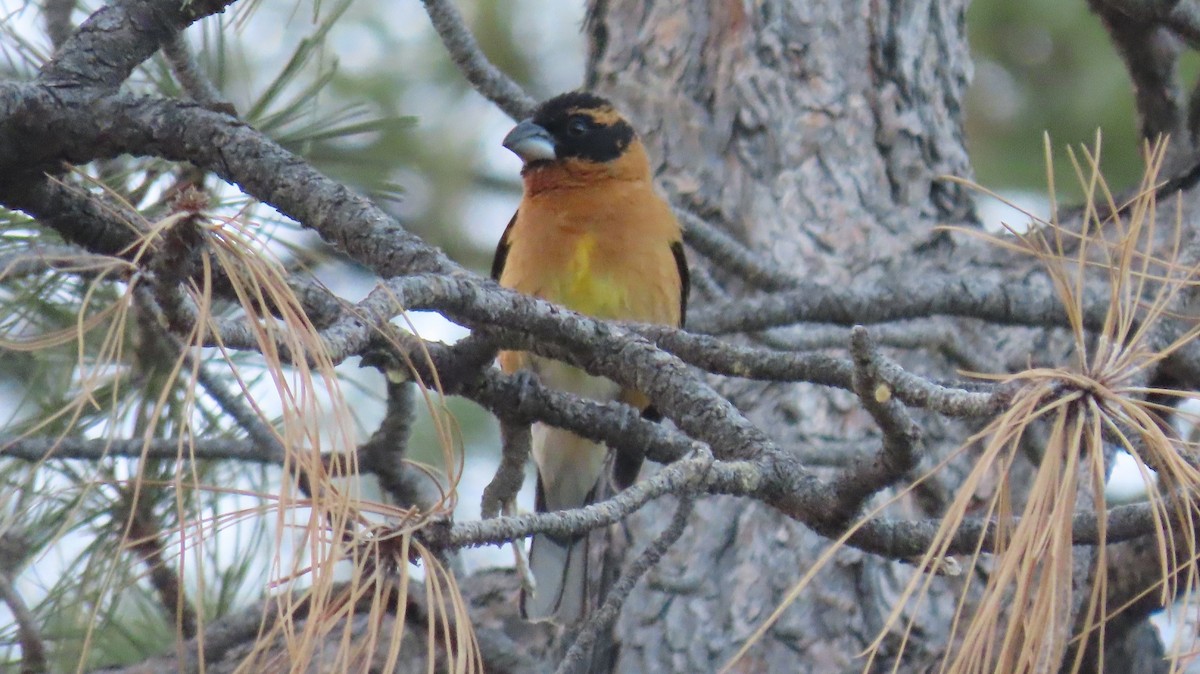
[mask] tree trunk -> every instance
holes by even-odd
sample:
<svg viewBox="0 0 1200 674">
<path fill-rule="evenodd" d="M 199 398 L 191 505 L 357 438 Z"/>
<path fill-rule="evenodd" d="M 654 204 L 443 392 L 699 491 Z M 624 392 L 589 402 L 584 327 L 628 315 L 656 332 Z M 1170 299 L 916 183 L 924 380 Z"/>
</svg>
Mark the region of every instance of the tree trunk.
<svg viewBox="0 0 1200 674">
<path fill-rule="evenodd" d="M 588 23 L 592 47 L 589 80 L 599 92 L 622 102 L 644 134 L 665 188 L 679 201 L 720 224 L 768 261 L 829 285 L 896 274 L 895 260 L 945 266 L 956 245 L 934 230 L 935 224 L 973 224 L 972 201 L 964 189 L 938 176 L 972 176 L 963 137 L 963 99 L 971 72 L 964 20 L 966 1 L 763 2 L 596 0 Z M 645 585 L 627 602 L 617 627 L 618 672 L 713 672 L 727 662 L 832 542 L 765 506 L 742 499 L 718 498 L 699 502 L 686 532 Z M 865 664 L 858 656 L 876 638 L 913 568 L 844 549 L 736 668 L 740 672 L 858 672 Z M 837 446 L 869 449 L 878 444 L 877 429 L 851 396 L 807 386 L 724 383 L 723 391 L 786 448 L 816 455 L 827 437 Z M 919 607 L 900 671 L 923 671 L 944 654 L 962 578 L 935 582 L 930 599 Z M 647 541 L 669 520 L 675 504 L 667 501 L 646 507 L 631 523 L 635 541 Z M 751 293 L 693 254 L 691 265 L 712 275 L 719 293 Z M 963 439 L 962 428 L 942 439 L 935 420 L 924 419 L 927 447 Z M 952 371 L 931 356 L 910 363 L 929 373 Z M 886 665 L 903 635 L 894 630 L 880 652 Z M 706 298 L 698 292 L 692 306 L 702 307 Z"/>
</svg>

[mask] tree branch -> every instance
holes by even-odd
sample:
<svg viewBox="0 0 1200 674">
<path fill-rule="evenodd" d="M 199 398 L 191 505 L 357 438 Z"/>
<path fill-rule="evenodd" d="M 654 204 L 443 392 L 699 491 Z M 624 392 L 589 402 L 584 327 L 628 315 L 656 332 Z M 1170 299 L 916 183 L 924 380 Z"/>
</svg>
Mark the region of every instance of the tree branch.
<svg viewBox="0 0 1200 674">
<path fill-rule="evenodd" d="M 450 0 L 422 0 L 427 12 L 434 27 L 455 64 L 475 89 L 516 121 L 529 117 L 537 103 L 518 85 L 489 61 L 466 25 L 461 15 Z"/>
<path fill-rule="evenodd" d="M 17 628 L 17 634 L 22 653 L 21 674 L 37 674 L 48 671 L 47 652 L 39 630 L 38 622 L 13 584 L 10 572 L 6 570 L 0 570 L 0 598 L 9 608 Z"/>
<path fill-rule="evenodd" d="M 241 187 L 246 193 L 278 209 L 281 213 L 320 233 L 323 238 L 384 277 L 422 271 L 459 272 L 463 269 L 439 250 L 410 233 L 370 201 L 324 175 L 253 128 L 228 115 L 183 101 L 118 94 L 98 98 L 73 90 L 50 89 L 30 84 L 0 84 L 0 175 L 12 179 L 62 160 L 80 163 L 127 153 L 191 162 Z M 10 198 L 9 190 L 0 188 L 5 199 Z"/>
<path fill-rule="evenodd" d="M 389 381 L 387 387 L 387 408 L 379 427 L 369 440 L 358 448 L 359 467 L 376 475 L 383 490 L 390 495 L 395 503 L 402 507 L 413 505 L 425 510 L 435 501 L 424 493 L 425 482 L 406 469 L 405 459 L 411 434 L 415 411 L 415 384 L 410 382 L 394 383 Z"/>
<path fill-rule="evenodd" d="M 75 0 L 43 0 L 42 11 L 46 32 L 55 50 L 59 49 L 70 36 L 74 30 L 74 26 L 71 22 L 71 16 L 76 4 Z"/>
<path fill-rule="evenodd" d="M 1000 274 L 965 276 L 959 273 L 940 275 L 929 273 L 918 276 L 889 277 L 887 282 L 861 281 L 852 285 L 830 286 L 807 282 L 797 289 L 748 298 L 740 298 L 706 308 L 689 316 L 689 330 L 710 334 L 744 333 L 803 322 L 833 323 L 847 326 L 944 315 L 980 319 L 1005 325 L 1050 326 L 1068 327 L 1065 310 L 1052 285 L 1042 274 L 1026 274 L 1016 278 Z M 1085 324 L 1091 328 L 1101 328 L 1108 297 L 1097 288 L 1090 288 L 1080 300 L 1085 309 Z"/>
<path fill-rule="evenodd" d="M 118 0 L 96 11 L 64 42 L 53 59 L 44 66 L 38 80 L 56 87 L 71 86 L 95 87 L 113 92 L 127 80 L 134 68 L 151 56 L 179 31 L 200 19 L 222 11 L 235 0 L 194 0 L 185 4 L 168 0 Z"/>
<path fill-rule="evenodd" d="M 170 64 L 174 77 L 191 99 L 211 109 L 220 110 L 236 116 L 236 112 L 228 102 L 223 99 L 213 82 L 202 72 L 199 64 L 196 60 L 184 32 L 180 30 L 164 42 L 162 48 L 164 54 Z"/>
<path fill-rule="evenodd" d="M 531 452 L 531 429 L 529 424 L 514 424 L 501 421 L 501 460 L 495 475 L 485 488 L 481 498 L 481 518 L 486 519 L 497 516 L 513 503 L 524 481 L 526 464 Z"/>
<path fill-rule="evenodd" d="M 0 436 L 0 456 L 28 462 L 42 462 L 48 460 L 74 460 L 95 461 L 116 457 L 172 461 L 185 460 L 228 460 L 259 464 L 278 463 L 261 447 L 247 439 L 199 438 L 184 442 L 177 438 L 167 438 L 147 440 L 139 438 L 117 439 L 96 439 Z"/>
<path fill-rule="evenodd" d="M 682 535 L 694 505 L 694 495 L 688 491 L 679 496 L 679 504 L 669 525 L 650 543 L 610 589 L 604 603 L 582 628 L 556 670 L 556 674 L 569 674 L 588 657 L 599 635 L 612 627 L 618 616 L 622 605 L 637 583 L 646 572 L 658 564 L 665 553 Z"/>
<path fill-rule="evenodd" d="M 851 334 L 851 349 L 855 360 L 854 390 L 863 406 L 872 417 L 882 433 L 882 448 L 876 455 L 854 463 L 841 471 L 834 479 L 831 491 L 838 496 L 837 502 L 829 504 L 834 516 L 843 517 L 847 523 L 871 496 L 902 479 L 916 466 L 920 459 L 916 451 L 921 443 L 921 433 L 900 402 L 893 397 L 892 391 L 879 375 L 876 365 L 878 355 L 865 328 L 856 325 Z"/>
<path fill-rule="evenodd" d="M 155 590 L 165 614 L 174 618 L 174 623 L 181 637 L 188 639 L 196 637 L 198 626 L 195 610 L 188 598 L 179 574 L 167 564 L 164 553 L 165 545 L 158 529 L 158 522 L 150 508 L 150 501 L 133 484 L 122 487 L 119 508 L 123 511 L 118 519 L 124 519 L 126 523 L 126 543 L 141 560 L 148 570 L 151 585 Z"/>
<path fill-rule="evenodd" d="M 793 275 L 764 263 L 760 255 L 754 253 L 728 234 L 690 211 L 677 207 L 675 213 L 684 226 L 684 240 L 695 250 L 703 255 L 719 268 L 734 274 L 753 287 L 768 291 L 799 287 L 801 281 Z"/>
</svg>

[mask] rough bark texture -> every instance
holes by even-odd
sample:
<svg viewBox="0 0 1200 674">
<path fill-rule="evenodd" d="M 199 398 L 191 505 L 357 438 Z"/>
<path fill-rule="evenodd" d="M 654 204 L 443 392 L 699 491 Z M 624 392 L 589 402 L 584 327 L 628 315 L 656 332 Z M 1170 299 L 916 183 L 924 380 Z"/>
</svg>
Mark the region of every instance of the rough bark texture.
<svg viewBox="0 0 1200 674">
<path fill-rule="evenodd" d="M 832 285 L 895 274 L 889 262 L 901 256 L 943 267 L 954 245 L 933 230 L 940 223 L 971 224 L 971 201 L 960 187 L 937 179 L 943 175 L 971 177 L 962 129 L 962 101 L 972 69 L 963 21 L 967 3 L 934 1 L 762 3 L 691 1 L 600 0 L 593 5 L 589 29 L 593 44 L 590 78 L 599 91 L 620 100 L 643 129 L 663 183 L 681 201 L 708 215 L 777 266 Z M 767 507 L 736 498 L 701 500 L 688 530 L 657 571 L 659 581 L 630 599 L 618 624 L 619 672 L 712 672 L 726 662 L 831 542 Z M 864 664 L 855 657 L 874 639 L 913 568 L 845 550 L 734 671 L 854 671 Z M 877 431 L 853 398 L 796 385 L 726 385 L 722 388 L 783 446 L 808 451 L 828 437 L 868 444 Z M 953 618 L 958 582 L 943 583 L 919 613 L 920 638 L 909 644 L 901 671 L 917 671 L 940 655 Z M 653 531 L 671 515 L 671 503 L 654 504 L 637 516 L 635 531 Z M 969 326 L 947 327 L 969 339 Z M 926 429 L 937 447 L 937 425 Z M 735 294 L 746 290 L 727 283 L 725 290 Z"/>
</svg>

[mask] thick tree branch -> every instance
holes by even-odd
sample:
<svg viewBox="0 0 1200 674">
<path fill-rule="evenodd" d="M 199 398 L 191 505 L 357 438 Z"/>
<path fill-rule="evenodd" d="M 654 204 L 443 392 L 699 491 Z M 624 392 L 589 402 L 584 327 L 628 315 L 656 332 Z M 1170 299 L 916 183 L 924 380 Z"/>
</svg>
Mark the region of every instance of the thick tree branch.
<svg viewBox="0 0 1200 674">
<path fill-rule="evenodd" d="M 1119 53 L 1124 60 L 1135 89 L 1137 109 L 1141 120 L 1141 132 L 1143 137 L 1152 141 L 1162 135 L 1178 136 L 1183 118 L 1180 112 L 1181 99 L 1177 79 L 1177 66 L 1182 46 L 1174 35 L 1154 18 L 1147 17 L 1144 10 L 1157 3 L 1091 0 L 1090 4 L 1103 21 Z"/>
<path fill-rule="evenodd" d="M 65 41 L 53 59 L 43 67 L 39 80 L 55 87 L 74 86 L 93 87 L 113 91 L 128 79 L 134 68 L 154 54 L 165 43 L 181 30 L 197 20 L 220 12 L 235 0 L 194 0 L 185 4 L 168 0 L 118 0 L 96 11 Z"/>
<path fill-rule="evenodd" d="M 863 281 L 852 285 L 830 286 L 807 282 L 797 289 L 717 304 L 689 315 L 689 329 L 708 334 L 744 333 L 803 322 L 833 323 L 847 326 L 937 316 L 976 318 L 1000 324 L 1068 327 L 1065 310 L 1050 281 L 1043 274 L 1028 274 L 1017 278 L 997 273 L 967 276 L 956 273 L 942 275 L 926 274 L 889 278 L 887 282 Z M 1090 288 L 1080 300 L 1085 309 L 1086 326 L 1101 328 L 1109 297 L 1099 288 Z"/>
<path fill-rule="evenodd" d="M 462 269 L 441 252 L 410 233 L 370 201 L 324 175 L 253 128 L 227 115 L 184 101 L 115 95 L 98 98 L 26 84 L 0 84 L 0 175 L 12 176 L 61 160 L 80 163 L 127 153 L 191 162 L 213 172 L 305 226 L 315 229 L 327 240 L 384 277 L 422 271 L 454 272 Z M 8 192 L 0 186 L 0 196 Z"/>
<path fill-rule="evenodd" d="M 60 234 L 67 242 L 77 244 L 92 253 L 120 257 L 127 256 L 140 236 L 144 220 L 138 213 L 121 204 L 105 199 L 79 188 L 45 176 L 37 176 L 29 180 L 10 183 L 0 180 L 0 199 L 10 208 L 23 211 Z"/>
</svg>

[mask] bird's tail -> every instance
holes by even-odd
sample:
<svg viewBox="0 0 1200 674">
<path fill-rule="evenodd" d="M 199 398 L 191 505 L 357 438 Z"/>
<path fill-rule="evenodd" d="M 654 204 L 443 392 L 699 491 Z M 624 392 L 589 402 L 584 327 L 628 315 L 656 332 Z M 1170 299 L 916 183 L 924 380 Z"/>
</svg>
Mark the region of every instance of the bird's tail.
<svg viewBox="0 0 1200 674">
<path fill-rule="evenodd" d="M 531 545 L 530 558 L 530 570 L 537 586 L 532 594 L 522 592 L 521 599 L 522 616 L 531 621 L 551 620 L 560 624 L 569 624 L 581 621 L 587 613 L 588 543 L 589 536 L 585 535 L 572 540 L 557 539 L 547 535 L 535 536 Z"/>
<path fill-rule="evenodd" d="M 544 534 L 534 536 L 531 545 L 529 564 L 536 585 L 532 595 L 523 591 L 521 597 L 521 612 L 526 619 L 536 621 L 550 620 L 560 624 L 577 623 L 586 617 L 592 602 L 589 592 L 590 536 L 586 534 L 573 537 L 556 537 Z M 607 449 L 604 445 L 591 442 L 560 429 L 534 427 L 534 455 L 539 467 L 536 508 L 540 512 L 559 511 L 582 507 L 592 503 L 607 483 Z"/>
</svg>

